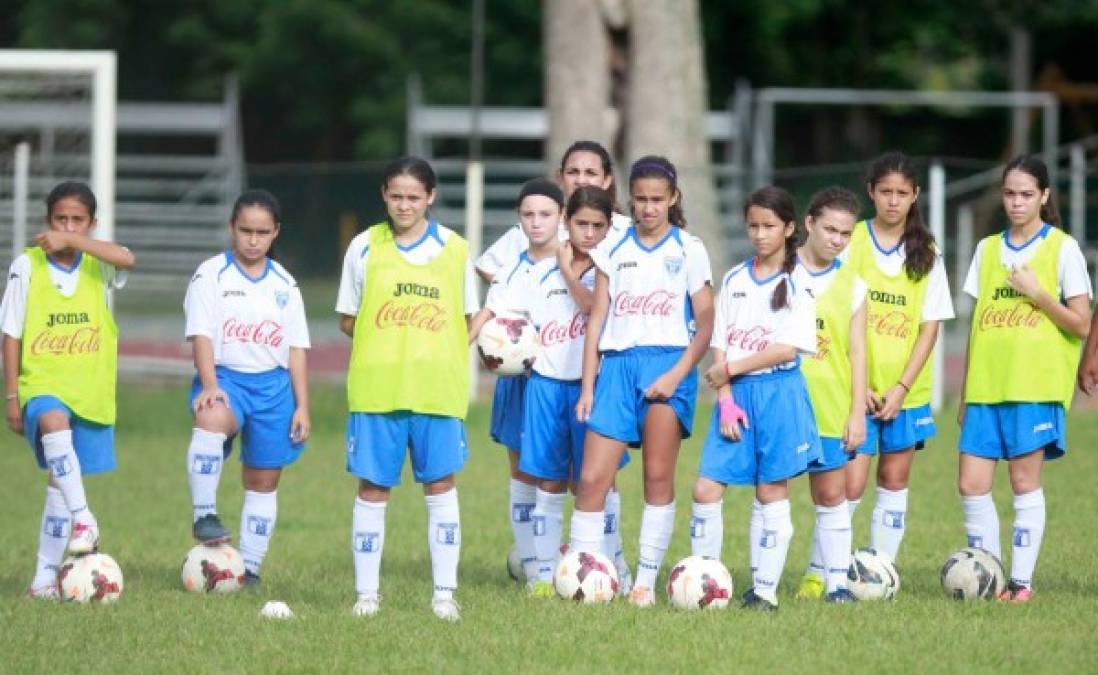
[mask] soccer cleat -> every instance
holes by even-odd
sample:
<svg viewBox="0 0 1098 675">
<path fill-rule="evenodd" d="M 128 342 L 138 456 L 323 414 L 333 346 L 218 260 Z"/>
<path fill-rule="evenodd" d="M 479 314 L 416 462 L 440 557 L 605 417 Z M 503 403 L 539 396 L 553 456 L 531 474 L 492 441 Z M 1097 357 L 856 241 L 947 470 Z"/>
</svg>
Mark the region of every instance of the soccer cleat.
<svg viewBox="0 0 1098 675">
<path fill-rule="evenodd" d="M 528 592 L 531 597 L 540 598 L 551 598 L 556 595 L 554 587 L 551 582 L 540 580 L 535 580 L 529 587 Z"/>
<path fill-rule="evenodd" d="M 72 530 L 68 544 L 68 552 L 73 555 L 81 555 L 94 552 L 98 549 L 99 541 L 99 534 L 98 525 L 80 522 L 75 522 L 72 527 Z"/>
<path fill-rule="evenodd" d="M 831 604 L 841 604 L 856 603 L 857 599 L 847 588 L 840 588 L 827 594 L 824 601 Z"/>
<path fill-rule="evenodd" d="M 49 584 L 37 587 L 28 587 L 26 593 L 27 597 L 36 600 L 60 600 L 60 593 L 57 584 Z"/>
<path fill-rule="evenodd" d="M 357 617 L 368 617 L 376 615 L 380 609 L 380 596 L 367 596 L 363 595 L 358 598 L 352 610 L 352 614 Z"/>
<path fill-rule="evenodd" d="M 628 594 L 628 601 L 636 607 L 641 608 L 651 607 L 655 605 L 655 594 L 651 588 L 644 586 L 634 586 Z"/>
<path fill-rule="evenodd" d="M 195 540 L 203 544 L 210 546 L 216 546 L 227 543 L 231 540 L 231 533 L 228 529 L 224 527 L 216 513 L 210 513 L 201 517 L 195 521 L 192 527 L 192 533 Z"/>
<path fill-rule="evenodd" d="M 802 579 L 794 597 L 799 600 L 817 600 L 824 596 L 825 590 L 825 581 L 819 576 L 812 573 L 806 573 Z"/>
<path fill-rule="evenodd" d="M 619 587 L 618 588 L 618 596 L 625 597 L 629 595 L 633 587 L 634 580 L 629 565 L 621 561 L 620 565 L 616 563 L 616 569 L 618 576 Z"/>
<path fill-rule="evenodd" d="M 457 622 L 460 618 L 460 606 L 451 598 L 437 598 L 432 600 L 432 609 L 436 617 L 442 620 L 450 622 Z"/>
<path fill-rule="evenodd" d="M 778 608 L 777 604 L 756 594 L 754 588 L 749 588 L 743 595 L 741 599 L 741 608 L 750 609 L 767 612 L 776 612 Z"/>
<path fill-rule="evenodd" d="M 1031 588 L 1025 586 L 1017 583 L 1012 580 L 997 598 L 1001 601 L 1016 604 L 1020 604 L 1025 603 L 1031 600 L 1033 596 L 1033 592 Z"/>
<path fill-rule="evenodd" d="M 242 587 L 246 590 L 253 592 L 257 592 L 261 590 L 261 578 L 259 575 L 245 569 Z"/>
</svg>

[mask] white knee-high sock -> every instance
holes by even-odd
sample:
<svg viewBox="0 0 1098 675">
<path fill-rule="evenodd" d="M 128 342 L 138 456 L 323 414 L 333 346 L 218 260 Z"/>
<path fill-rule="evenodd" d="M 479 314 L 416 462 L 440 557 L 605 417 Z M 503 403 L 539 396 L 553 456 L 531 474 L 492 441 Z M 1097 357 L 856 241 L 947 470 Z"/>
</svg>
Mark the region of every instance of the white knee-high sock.
<svg viewBox="0 0 1098 675">
<path fill-rule="evenodd" d="M 457 576 L 461 542 L 461 533 L 458 494 L 455 487 L 446 492 L 425 497 L 428 513 L 428 534 L 434 584 L 434 599 L 451 598 L 457 587 Z"/>
<path fill-rule="evenodd" d="M 225 434 L 194 428 L 187 453 L 188 480 L 191 494 L 194 520 L 196 521 L 203 516 L 216 512 L 217 491 L 223 465 Z"/>
<path fill-rule="evenodd" d="M 822 550 L 819 506 L 817 506 L 817 516 L 812 534 L 812 544 L 810 561 L 805 573 L 806 576 L 812 576 L 822 580 L 826 578 L 827 573 L 824 561 L 824 555 Z"/>
<path fill-rule="evenodd" d="M 266 493 L 246 490 L 244 494 L 239 541 L 241 554 L 244 560 L 245 569 L 257 575 L 267 552 L 277 521 L 277 491 Z"/>
<path fill-rule="evenodd" d="M 615 565 L 620 570 L 627 566 L 624 554 L 620 528 L 621 501 L 620 494 L 617 490 L 612 489 L 607 494 L 604 507 L 604 529 L 603 552 Z"/>
<path fill-rule="evenodd" d="M 970 496 L 962 496 L 962 502 L 964 517 L 964 524 L 968 542 L 968 546 L 985 549 L 1001 560 L 1000 529 L 999 519 L 991 493 L 982 495 Z"/>
<path fill-rule="evenodd" d="M 749 523 L 749 563 L 750 569 L 753 575 L 758 569 L 758 559 L 759 541 L 761 540 L 763 527 L 762 504 L 754 498 Z"/>
<path fill-rule="evenodd" d="M 572 515 L 570 527 L 570 542 L 569 547 L 570 551 L 587 552 L 601 552 L 604 535 L 605 523 L 603 511 L 582 511 L 575 509 Z"/>
<path fill-rule="evenodd" d="M 567 494 L 546 492 L 539 489 L 536 492 L 536 503 L 533 514 L 533 539 L 537 562 L 537 580 L 551 582 L 558 559 L 562 533 L 563 515 Z"/>
<path fill-rule="evenodd" d="M 846 502 L 848 506 L 849 513 L 851 518 L 853 518 L 859 505 L 861 501 L 861 498 L 857 499 L 848 499 Z"/>
<path fill-rule="evenodd" d="M 887 553 L 893 561 L 897 560 L 898 553 L 905 531 L 906 525 L 908 489 L 895 491 L 889 490 L 878 486 L 876 503 L 873 512 L 873 520 L 871 530 L 871 546 L 879 552 Z"/>
<path fill-rule="evenodd" d="M 1046 518 L 1046 508 L 1043 489 L 1039 488 L 1034 491 L 1014 497 L 1015 518 L 1014 522 L 1011 571 L 1011 580 L 1017 584 L 1032 588 L 1032 580 L 1044 534 Z"/>
<path fill-rule="evenodd" d="M 516 547 L 521 560 L 526 578 L 531 580 L 537 574 L 537 560 L 534 545 L 534 533 L 532 516 L 535 506 L 537 487 L 512 478 L 509 489 L 510 519 Z"/>
<path fill-rule="evenodd" d="M 723 517 L 722 512 L 723 500 L 712 503 L 704 503 L 694 502 L 692 506 L 692 517 L 690 530 L 692 555 L 709 557 L 720 561 L 723 539 Z"/>
<path fill-rule="evenodd" d="M 656 578 L 673 531 L 675 512 L 675 501 L 665 505 L 652 505 L 646 503 L 641 522 L 639 556 L 635 587 L 655 588 Z"/>
<path fill-rule="evenodd" d="M 81 468 L 73 446 L 71 429 L 45 434 L 41 437 L 43 452 L 51 477 L 59 490 L 74 521 L 95 526 L 96 521 L 88 507 L 82 477 Z"/>
<path fill-rule="evenodd" d="M 758 546 L 758 569 L 754 575 L 754 588 L 756 595 L 777 603 L 776 593 L 781 577 L 793 532 L 790 503 L 787 499 L 762 505 L 762 534 L 756 545 Z"/>
<path fill-rule="evenodd" d="M 356 497 L 353 510 L 352 527 L 352 546 L 356 593 L 361 597 L 378 597 L 381 559 L 385 538 L 385 521 L 387 502 L 369 502 Z"/>
<path fill-rule="evenodd" d="M 834 506 L 817 506 L 816 534 L 822 558 L 822 568 L 825 575 L 827 592 L 830 593 L 846 586 L 846 577 L 850 562 L 852 539 L 852 532 L 849 508 L 845 502 Z"/>
<path fill-rule="evenodd" d="M 35 575 L 30 587 L 34 589 L 58 584 L 57 578 L 60 565 L 63 560 L 71 528 L 71 515 L 60 491 L 52 486 L 47 486 L 45 502 L 42 516 Z"/>
</svg>

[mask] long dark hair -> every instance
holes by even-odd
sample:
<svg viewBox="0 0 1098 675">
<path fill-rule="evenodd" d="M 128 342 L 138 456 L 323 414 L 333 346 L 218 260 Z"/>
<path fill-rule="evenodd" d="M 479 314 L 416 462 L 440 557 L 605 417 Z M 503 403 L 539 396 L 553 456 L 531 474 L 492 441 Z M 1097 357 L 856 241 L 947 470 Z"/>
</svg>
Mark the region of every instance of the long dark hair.
<svg viewBox="0 0 1098 675">
<path fill-rule="evenodd" d="M 1008 174 L 1015 169 L 1031 176 L 1037 181 L 1038 189 L 1042 192 L 1049 188 L 1049 199 L 1041 206 L 1039 215 L 1043 222 L 1051 224 L 1057 227 L 1061 227 L 1061 219 L 1055 203 L 1054 191 L 1050 189 L 1050 179 L 1047 165 L 1040 159 L 1033 155 L 1019 155 L 1005 166 L 1002 176 L 1004 182 Z"/>
<path fill-rule="evenodd" d="M 669 219 L 671 224 L 685 229 L 687 224 L 683 209 L 683 196 L 677 181 L 677 172 L 673 164 L 665 157 L 654 155 L 648 155 L 639 159 L 633 164 L 630 172 L 629 183 L 631 189 L 637 180 L 645 178 L 657 178 L 667 181 L 673 198 L 677 196 L 677 202 L 669 207 Z M 635 220 L 635 214 L 632 214 Z"/>
<path fill-rule="evenodd" d="M 781 270 L 783 277 L 772 294 L 770 305 L 773 312 L 789 305 L 789 276 L 795 269 L 797 248 L 799 243 L 799 236 L 795 206 L 792 196 L 785 190 L 776 186 L 766 186 L 755 191 L 748 198 L 744 208 L 745 219 L 750 208 L 754 206 L 772 211 L 785 225 L 793 224 L 793 231 L 784 240 L 784 254 Z"/>
<path fill-rule="evenodd" d="M 65 181 L 55 186 L 46 197 L 47 217 L 51 216 L 55 205 L 61 200 L 67 198 L 74 198 L 87 208 L 90 218 L 94 220 L 96 215 L 97 203 L 94 193 L 87 184 L 77 181 Z"/>
<path fill-rule="evenodd" d="M 249 207 L 257 207 L 266 210 L 271 217 L 276 227 L 281 228 L 281 208 L 279 200 L 269 191 L 261 189 L 249 189 L 239 195 L 233 205 L 229 222 L 235 223 L 243 209 Z M 275 244 L 273 240 L 266 256 L 274 261 L 278 259 L 275 248 Z"/>
<path fill-rule="evenodd" d="M 609 225 L 612 215 L 612 196 L 608 191 L 596 186 L 580 186 L 573 192 L 566 205 L 565 214 L 566 219 L 570 219 L 582 208 L 591 208 L 600 212 L 605 216 Z"/>
<path fill-rule="evenodd" d="M 610 197 L 613 211 L 620 211 L 616 196 L 616 183 L 614 175 L 611 155 L 603 145 L 593 140 L 577 140 L 570 145 L 562 155 L 559 171 L 563 174 L 567 161 L 573 153 L 584 152 L 595 154 L 599 157 L 602 169 L 605 175 L 609 177 L 610 181 L 606 190 Z"/>
<path fill-rule="evenodd" d="M 909 209 L 900 243 L 904 248 L 905 256 L 904 267 L 909 280 L 918 281 L 928 275 L 933 267 L 937 255 L 932 234 L 925 224 L 917 201 Z M 913 191 L 919 189 L 919 173 L 910 158 L 901 152 L 893 151 L 880 156 L 871 166 L 866 178 L 866 186 L 871 194 L 877 183 L 890 174 L 895 173 L 900 174 L 912 187 Z"/>
</svg>

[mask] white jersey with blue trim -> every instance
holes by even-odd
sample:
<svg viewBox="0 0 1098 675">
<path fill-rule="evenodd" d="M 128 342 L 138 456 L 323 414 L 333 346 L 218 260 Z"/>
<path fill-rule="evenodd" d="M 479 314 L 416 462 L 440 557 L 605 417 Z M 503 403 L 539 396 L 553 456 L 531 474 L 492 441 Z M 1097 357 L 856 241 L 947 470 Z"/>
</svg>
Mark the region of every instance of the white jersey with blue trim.
<svg viewBox="0 0 1098 675">
<path fill-rule="evenodd" d="M 816 350 L 816 316 L 815 299 L 807 289 L 799 286 L 787 275 L 779 271 L 764 279 L 759 279 L 755 273 L 755 258 L 731 268 L 723 278 L 717 303 L 715 325 L 710 346 L 724 351 L 726 361 L 733 362 L 763 351 L 772 344 L 792 346 L 801 354 L 813 354 Z M 782 279 L 787 279 L 788 304 L 776 311 L 771 308 L 771 297 Z M 773 367 L 756 370 L 750 374 L 760 374 L 794 368 L 799 364 L 799 357 Z"/>
<path fill-rule="evenodd" d="M 798 259 L 796 266 L 792 275 L 793 282 L 798 289 L 806 289 L 816 299 L 823 295 L 831 285 L 843 263 L 838 259 L 833 260 L 831 265 L 827 268 L 818 272 L 812 272 Z M 868 289 L 867 285 L 861 278 L 856 276 L 854 282 L 851 311 L 856 312 L 864 303 Z"/>
<path fill-rule="evenodd" d="M 303 301 L 295 280 L 280 264 L 269 259 L 263 271 L 256 277 L 249 276 L 234 259 L 231 251 L 226 251 L 200 264 L 188 287 L 184 303 L 185 317 L 185 335 L 189 340 L 199 335 L 211 339 L 215 364 L 238 372 L 253 373 L 289 367 L 289 348 L 310 348 L 310 343 Z"/>
<path fill-rule="evenodd" d="M 335 312 L 349 316 L 357 316 L 361 305 L 363 287 L 369 255 L 369 234 L 368 230 L 357 235 L 351 242 L 345 254 Z M 406 246 L 396 245 L 404 259 L 413 264 L 420 265 L 427 264 L 442 251 L 446 241 L 455 233 L 451 229 L 430 220 L 423 235 L 415 242 Z M 476 275 L 473 270 L 471 262 L 467 260 L 464 278 L 464 311 L 466 315 L 476 313 L 480 307 Z"/>
<path fill-rule="evenodd" d="M 1083 295 L 1093 298 L 1093 289 L 1087 267 L 1087 263 L 1078 243 L 1072 236 L 1068 235 L 1063 238 L 1057 258 L 1057 289 L 1059 298 L 1066 299 Z M 1000 261 L 1007 268 L 1028 263 L 1044 243 L 1052 226 L 1046 223 L 1030 240 L 1018 246 L 1010 244 L 1007 231 L 998 238 L 1000 249 Z M 963 286 L 963 291 L 974 298 L 979 298 L 979 272 L 982 251 L 989 240 L 983 239 L 978 243 Z"/>
<path fill-rule="evenodd" d="M 494 278 L 504 267 L 520 253 L 528 249 L 529 242 L 519 222 L 505 231 L 487 250 L 477 258 L 475 265 L 476 269 Z M 629 217 L 618 213 L 611 213 L 609 236 L 622 232 L 629 227 L 631 221 Z M 560 240 L 565 242 L 568 238 L 568 230 L 563 220 L 559 226 L 558 235 Z"/>
<path fill-rule="evenodd" d="M 507 312 L 518 312 L 525 311 L 525 300 L 522 292 L 516 289 L 526 288 L 529 274 L 536 263 L 530 257 L 526 250 L 519 253 L 502 268 L 501 273 L 496 275 L 488 289 L 485 306 L 496 315 Z"/>
<path fill-rule="evenodd" d="M 630 226 L 623 233 L 612 232 L 590 254 L 595 264 L 609 279 L 609 308 L 599 343 L 599 351 L 619 351 L 641 346 L 687 347 L 692 339 L 695 328 L 690 297 L 712 281 L 708 255 L 702 240 L 673 225 L 660 241 L 648 248 L 641 242 L 634 227 Z"/>
</svg>

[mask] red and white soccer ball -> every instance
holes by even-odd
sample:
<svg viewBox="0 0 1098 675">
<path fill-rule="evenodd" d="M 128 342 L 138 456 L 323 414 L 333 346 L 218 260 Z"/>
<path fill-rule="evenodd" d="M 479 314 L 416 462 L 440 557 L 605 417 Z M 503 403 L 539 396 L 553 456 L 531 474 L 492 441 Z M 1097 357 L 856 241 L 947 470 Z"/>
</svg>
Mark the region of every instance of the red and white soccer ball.
<svg viewBox="0 0 1098 675">
<path fill-rule="evenodd" d="M 726 608 L 729 603 L 734 589 L 730 572 L 719 560 L 701 556 L 691 556 L 682 560 L 671 568 L 666 589 L 670 604 L 677 609 L 690 610 Z"/>
<path fill-rule="evenodd" d="M 187 554 L 182 565 L 181 574 L 182 583 L 187 590 L 196 593 L 230 593 L 238 590 L 243 586 L 245 569 L 243 560 L 239 552 L 228 544 L 213 546 L 200 544 L 193 547 Z"/>
<path fill-rule="evenodd" d="M 477 345 L 481 359 L 486 368 L 494 374 L 504 376 L 517 375 L 527 371 L 532 367 L 538 348 L 538 332 L 527 316 L 516 314 L 498 314 L 485 323 L 478 334 Z"/>
<path fill-rule="evenodd" d="M 58 578 L 61 598 L 66 601 L 81 603 L 94 603 L 109 604 L 117 601 L 123 590 L 123 575 L 119 566 L 111 556 L 101 553 L 92 553 L 87 555 L 70 556 L 61 565 Z"/>
<path fill-rule="evenodd" d="M 600 552 L 568 552 L 560 559 L 554 575 L 554 587 L 560 597 L 590 604 L 609 603 L 618 592 L 619 582 L 614 564 Z"/>
</svg>

